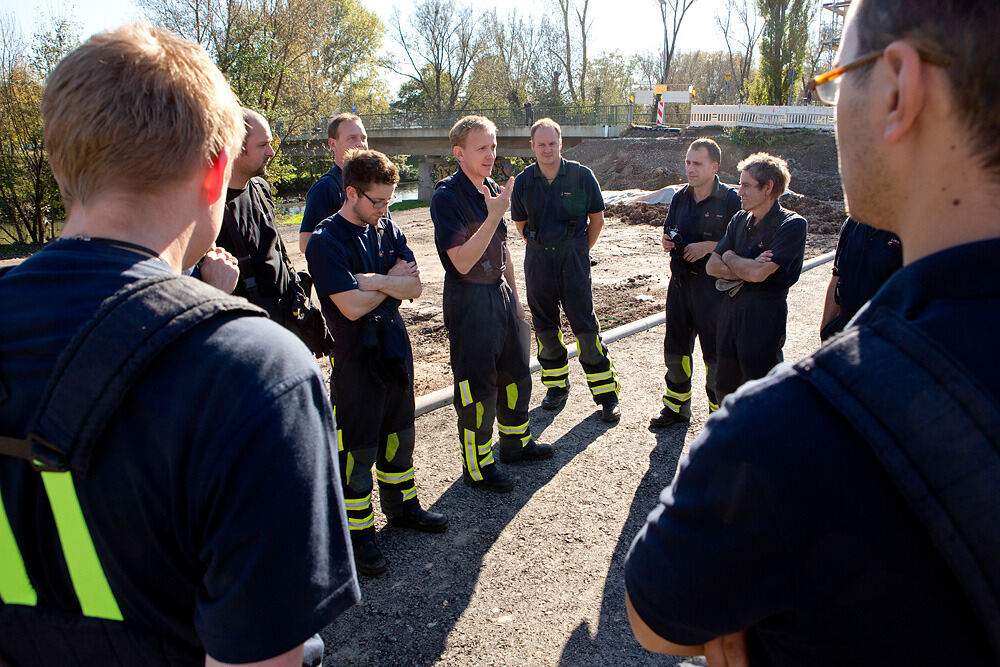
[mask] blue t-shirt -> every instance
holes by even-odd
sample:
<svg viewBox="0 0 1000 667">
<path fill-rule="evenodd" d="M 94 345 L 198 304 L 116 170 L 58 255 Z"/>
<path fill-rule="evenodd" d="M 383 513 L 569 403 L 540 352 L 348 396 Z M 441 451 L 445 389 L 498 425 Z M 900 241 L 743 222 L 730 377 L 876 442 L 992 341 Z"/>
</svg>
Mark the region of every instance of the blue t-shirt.
<svg viewBox="0 0 1000 667">
<path fill-rule="evenodd" d="M 741 204 L 737 191 L 721 183 L 717 175 L 711 195 L 700 201 L 695 202 L 691 185 L 686 185 L 675 193 L 671 200 L 663 228 L 664 233 L 671 229 L 678 229 L 685 244 L 707 241 L 717 241 L 721 240 L 732 217 L 740 211 Z M 688 271 L 702 273 L 710 255 L 691 263 L 684 261 L 682 248 L 676 247 L 671 252 L 671 274 L 676 275 Z"/>
<path fill-rule="evenodd" d="M 364 319 L 350 320 L 339 311 L 330 296 L 359 288 L 354 275 L 360 273 L 376 273 L 385 275 L 398 260 L 415 261 L 414 255 L 407 245 L 405 237 L 397 225 L 388 217 L 384 217 L 375 225 L 355 225 L 338 213 L 324 221 L 316 228 L 306 249 L 306 258 L 323 311 L 335 339 L 335 358 L 358 351 L 353 342 Z M 378 311 L 399 319 L 398 308 L 400 301 L 388 296 L 378 307 Z"/>
<path fill-rule="evenodd" d="M 190 330 L 156 357 L 124 398 L 98 444 L 86 475 L 73 475 L 86 523 L 125 621 L 225 662 L 255 662 L 293 649 L 359 599 L 338 475 L 331 410 L 318 369 L 307 349 L 293 334 L 266 318 L 219 316 Z M 0 278 L 0 433 L 24 436 L 55 361 L 77 329 L 92 316 L 102 300 L 133 280 L 171 271 L 165 263 L 120 247 L 79 240 L 59 240 Z M 77 613 L 78 607 L 39 475 L 23 460 L 0 456 L 0 488 L 17 543 L 42 606 Z M 0 624 L 0 646 L 16 641 L 11 626 Z"/>
<path fill-rule="evenodd" d="M 344 189 L 341 168 L 335 164 L 332 168 L 310 187 L 306 197 L 306 203 L 300 228 L 300 233 L 312 232 L 319 223 L 339 211 L 344 201 Z"/>
<path fill-rule="evenodd" d="M 454 266 L 447 254 L 447 250 L 460 246 L 473 236 L 489 215 L 484 196 L 460 168 L 456 173 L 438 183 L 432 198 L 430 210 L 435 232 L 435 242 L 439 256 L 445 270 L 446 282 L 465 282 L 485 284 L 499 283 L 506 267 L 505 256 L 507 229 L 504 219 L 500 221 L 483 255 L 467 274 L 461 274 Z M 486 179 L 486 185 L 495 196 L 499 191 L 498 185 L 490 179 Z"/>
<path fill-rule="evenodd" d="M 772 261 L 780 267 L 760 283 L 746 283 L 742 290 L 764 290 L 784 294 L 799 278 L 803 262 L 807 230 L 806 220 L 796 213 L 785 209 L 776 202 L 762 220 L 756 221 L 749 211 L 739 211 L 730 221 L 724 236 L 713 251 L 720 256 L 730 249 L 743 258 L 754 259 L 766 250 L 772 250 Z"/>
<path fill-rule="evenodd" d="M 599 184 L 592 171 L 576 162 L 563 159 L 555 179 L 550 184 L 536 163 L 529 166 L 515 178 L 511 199 L 511 219 L 515 221 L 526 221 L 524 229 L 526 238 L 544 245 L 559 243 L 566 239 L 569 227 L 573 225 L 573 237 L 586 238 L 590 214 L 603 211 L 605 207 Z"/>
<path fill-rule="evenodd" d="M 637 612 L 656 634 L 679 644 L 698 644 L 720 635 L 750 627 L 750 665 L 993 665 L 985 635 L 943 558 L 865 440 L 808 382 L 781 364 L 764 379 L 743 385 L 711 418 L 633 544 L 626 563 L 626 587 Z M 913 263 L 895 274 L 871 301 L 870 309 L 887 308 L 908 320 L 956 359 L 989 393 L 993 401 L 1000 401 L 1000 355 L 992 354 L 990 333 L 1000 328 L 1000 286 L 990 278 L 1000 249 L 1000 239 L 948 249 Z M 924 412 L 935 410 L 914 387 L 912 409 Z M 992 534 L 968 537 L 995 545 L 1000 539 L 1000 528 Z M 855 323 L 863 325 L 866 313 L 862 310 Z"/>
</svg>

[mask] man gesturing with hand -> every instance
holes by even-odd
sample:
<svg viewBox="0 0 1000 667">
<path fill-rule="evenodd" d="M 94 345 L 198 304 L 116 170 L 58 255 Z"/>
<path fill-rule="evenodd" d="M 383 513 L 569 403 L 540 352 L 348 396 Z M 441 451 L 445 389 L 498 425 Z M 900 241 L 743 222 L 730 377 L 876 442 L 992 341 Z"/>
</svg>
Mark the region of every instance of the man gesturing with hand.
<svg viewBox="0 0 1000 667">
<path fill-rule="evenodd" d="M 524 309 L 518 297 L 511 259 L 506 244 L 507 231 L 503 216 L 509 206 L 512 184 L 510 180 L 501 188 L 490 177 L 496 154 L 496 127 L 487 117 L 465 116 L 454 125 L 450 133 L 451 147 L 460 167 L 456 173 L 438 183 L 431 205 L 437 250 L 445 270 L 443 303 L 444 321 L 449 333 L 451 362 L 454 378 L 454 397 L 463 465 L 463 479 L 469 485 L 496 492 L 507 492 L 513 488 L 513 480 L 499 469 L 493 455 L 492 438 L 494 417 L 498 424 L 500 457 L 510 461 L 550 458 L 553 450 L 532 440 L 528 415 L 531 384 L 528 360 L 530 338 L 519 333 L 526 326 Z"/>
</svg>

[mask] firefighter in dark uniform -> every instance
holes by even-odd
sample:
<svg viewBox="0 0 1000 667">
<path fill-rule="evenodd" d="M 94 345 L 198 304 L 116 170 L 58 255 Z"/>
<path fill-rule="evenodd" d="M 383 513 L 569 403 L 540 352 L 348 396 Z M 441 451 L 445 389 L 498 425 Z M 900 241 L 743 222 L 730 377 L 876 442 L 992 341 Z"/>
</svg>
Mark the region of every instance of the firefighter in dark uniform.
<svg viewBox="0 0 1000 667">
<path fill-rule="evenodd" d="M 892 232 L 875 228 L 847 217 L 842 227 L 834 260 L 833 275 L 827 290 L 820 332 L 821 340 L 825 341 L 843 329 L 858 311 L 902 265 L 902 246 L 898 236 Z"/>
<path fill-rule="evenodd" d="M 551 410 L 561 407 L 567 399 L 569 388 L 568 357 L 559 326 L 561 305 L 577 340 L 579 355 L 593 399 L 602 407 L 603 421 L 616 422 L 620 419 L 619 396 L 620 387 L 616 372 L 601 337 L 592 299 L 589 252 L 598 238 L 604 223 L 604 204 L 599 185 L 590 169 L 561 157 L 561 127 L 550 118 L 542 118 L 531 126 L 531 146 L 537 160 L 515 179 L 511 201 L 511 218 L 527 243 L 524 268 L 527 296 L 537 340 L 542 382 L 548 389 L 541 407 Z"/>
<path fill-rule="evenodd" d="M 328 127 L 328 147 L 334 155 L 334 166 L 312 185 L 307 193 L 305 206 L 299 232 L 299 250 L 304 254 L 311 235 L 317 225 L 340 210 L 345 200 L 342 169 L 347 152 L 359 148 L 368 149 L 366 131 L 360 117 L 352 113 L 344 112 L 334 117 Z"/>
<path fill-rule="evenodd" d="M 398 181 L 398 170 L 384 154 L 368 150 L 349 151 L 344 164 L 345 203 L 339 212 L 321 223 L 314 231 L 305 253 L 324 312 L 335 334 L 334 363 L 331 381 L 338 397 L 336 408 L 342 482 L 357 570 L 372 577 L 384 572 L 388 564 L 374 541 L 374 519 L 371 496 L 373 486 L 371 468 L 375 464 L 381 506 L 390 524 L 430 532 L 444 532 L 448 521 L 443 515 L 422 509 L 416 494 L 413 464 L 414 424 L 413 360 L 409 338 L 398 308 L 402 299 L 414 299 L 423 291 L 415 259 L 402 233 L 388 216 L 388 207 Z"/>
<path fill-rule="evenodd" d="M 737 167 L 741 171 L 739 193 L 742 209 L 730 222 L 725 235 L 711 255 L 706 267 L 709 274 L 718 278 L 717 287 L 724 289 L 726 295 L 720 307 L 717 335 L 717 361 L 716 390 L 720 401 L 746 381 L 762 377 L 775 365 L 783 360 L 782 349 L 785 339 L 788 289 L 798 280 L 803 262 L 807 228 L 806 219 L 778 205 L 778 199 L 789 185 L 790 177 L 785 160 L 763 153 L 756 153 L 743 160 Z"/>
<path fill-rule="evenodd" d="M 717 174 L 721 160 L 721 149 L 713 139 L 698 138 L 689 147 L 684 161 L 688 184 L 676 192 L 672 198 L 664 224 L 662 242 L 665 251 L 670 252 L 670 280 L 666 303 L 666 332 L 664 341 L 665 375 L 666 389 L 662 399 L 661 413 L 650 420 L 650 426 L 654 428 L 689 422 L 691 416 L 692 376 L 691 356 L 694 348 L 695 335 L 699 338 L 706 370 L 706 390 L 710 414 L 718 409 L 719 401 L 716 390 L 716 336 L 719 306 L 723 296 L 715 287 L 715 279 L 704 270 L 709 256 L 723 236 L 730 220 L 740 209 L 740 199 L 735 190 L 722 184 Z"/>
<path fill-rule="evenodd" d="M 498 453 L 503 462 L 550 458 L 553 448 L 535 443 L 531 436 L 528 413 L 531 385 L 528 361 L 530 335 L 522 306 L 518 299 L 512 263 L 506 245 L 506 226 L 502 218 L 509 204 L 512 178 L 502 189 L 490 177 L 496 153 L 496 130 L 494 124 L 482 116 L 467 116 L 459 120 L 450 131 L 450 142 L 461 169 L 438 184 L 430 205 L 437 249 L 445 271 L 443 306 L 445 324 L 448 329 L 454 385 L 454 397 L 463 465 L 463 481 L 472 486 L 503 493 L 513 488 L 513 480 L 499 468 L 494 457 L 492 442 L 494 417 L 499 431 Z"/>
</svg>

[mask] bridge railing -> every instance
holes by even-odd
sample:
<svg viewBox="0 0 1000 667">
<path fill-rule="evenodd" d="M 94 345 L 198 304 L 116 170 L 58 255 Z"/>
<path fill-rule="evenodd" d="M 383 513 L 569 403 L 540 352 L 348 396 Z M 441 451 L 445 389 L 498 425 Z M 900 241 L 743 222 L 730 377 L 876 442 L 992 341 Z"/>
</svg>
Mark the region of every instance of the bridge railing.
<svg viewBox="0 0 1000 667">
<path fill-rule="evenodd" d="M 716 125 L 725 126 L 738 126 L 768 128 L 802 128 L 826 130 L 834 130 L 834 108 L 827 106 L 762 106 L 740 105 L 691 105 L 690 126 Z"/>
<path fill-rule="evenodd" d="M 533 106 L 529 112 L 523 108 L 504 108 L 474 109 L 437 113 L 393 112 L 378 114 L 361 114 L 366 130 L 429 128 L 449 128 L 460 118 L 466 115 L 482 115 L 488 117 L 499 127 L 505 128 L 529 125 L 535 120 L 548 116 L 562 125 L 627 125 L 632 119 L 632 107 L 628 105 L 600 105 L 596 106 Z M 326 128 L 333 116 L 320 119 L 315 123 L 315 128 Z"/>
</svg>

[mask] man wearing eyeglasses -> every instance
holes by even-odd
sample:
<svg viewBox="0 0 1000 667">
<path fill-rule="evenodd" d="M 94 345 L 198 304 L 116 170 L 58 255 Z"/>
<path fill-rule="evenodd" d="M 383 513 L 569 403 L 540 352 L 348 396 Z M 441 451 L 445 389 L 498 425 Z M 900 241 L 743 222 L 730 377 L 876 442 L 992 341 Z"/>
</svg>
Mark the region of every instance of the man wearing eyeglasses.
<svg viewBox="0 0 1000 667">
<path fill-rule="evenodd" d="M 997 403 L 1000 398 L 1000 356 L 993 351 L 1000 310 L 1000 289 L 995 276 L 1000 247 L 1000 68 L 995 45 L 1000 3 L 965 0 L 859 0 L 849 10 L 835 70 L 816 79 L 819 97 L 836 105 L 841 177 L 849 213 L 877 228 L 898 233 L 905 262 L 844 331 L 799 365 L 779 367 L 764 380 L 743 386 L 710 421 L 632 547 L 626 566 L 627 604 L 635 636 L 650 650 L 679 654 L 707 653 L 711 665 L 1000 665 L 1000 593 L 998 507 Z"/>
<path fill-rule="evenodd" d="M 336 410 L 343 490 L 356 566 L 363 575 L 376 576 L 386 571 L 387 561 L 375 541 L 371 467 L 375 465 L 381 507 L 390 525 L 437 533 L 447 529 L 446 516 L 422 509 L 416 494 L 412 456 L 415 440 L 414 417 L 413 362 L 409 338 L 399 310 L 400 300 L 417 298 L 422 290 L 417 264 L 402 232 L 387 214 L 399 178 L 397 169 L 384 154 L 369 150 L 356 150 L 346 153 L 343 170 L 345 201 L 340 211 L 318 225 L 306 249 L 306 256 L 325 315 L 335 336 L 330 392 L 337 396 Z"/>
</svg>

